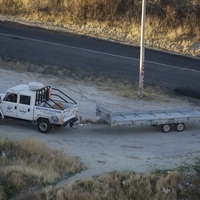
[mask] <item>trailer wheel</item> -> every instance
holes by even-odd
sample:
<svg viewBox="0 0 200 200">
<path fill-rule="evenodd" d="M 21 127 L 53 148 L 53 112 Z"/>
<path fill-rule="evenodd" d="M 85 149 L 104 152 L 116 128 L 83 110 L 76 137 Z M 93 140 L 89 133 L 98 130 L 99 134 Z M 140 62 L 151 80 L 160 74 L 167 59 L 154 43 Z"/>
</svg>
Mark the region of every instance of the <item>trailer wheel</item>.
<svg viewBox="0 0 200 200">
<path fill-rule="evenodd" d="M 40 119 L 37 124 L 38 131 L 42 133 L 48 133 L 50 130 L 52 126 L 51 125 L 48 119 Z"/>
<path fill-rule="evenodd" d="M 168 124 L 165 124 L 161 125 L 161 128 L 164 133 L 168 133 L 171 129 L 171 126 Z"/>
<path fill-rule="evenodd" d="M 185 129 L 185 124 L 183 123 L 178 123 L 180 124 L 175 124 L 175 127 L 176 131 L 181 132 Z"/>
</svg>

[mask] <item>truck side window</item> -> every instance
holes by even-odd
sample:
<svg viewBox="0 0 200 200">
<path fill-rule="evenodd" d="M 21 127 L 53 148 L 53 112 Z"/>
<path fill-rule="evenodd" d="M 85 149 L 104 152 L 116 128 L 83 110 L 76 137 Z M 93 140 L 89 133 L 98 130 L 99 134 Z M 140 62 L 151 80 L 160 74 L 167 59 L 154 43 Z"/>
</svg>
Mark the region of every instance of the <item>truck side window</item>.
<svg viewBox="0 0 200 200">
<path fill-rule="evenodd" d="M 6 101 L 12 102 L 16 103 L 17 101 L 17 94 L 11 93 L 7 93 L 6 97 L 3 99 Z"/>
<path fill-rule="evenodd" d="M 30 103 L 31 97 L 29 96 L 24 95 L 20 95 L 20 102 L 19 103 L 21 104 L 30 105 Z"/>
</svg>

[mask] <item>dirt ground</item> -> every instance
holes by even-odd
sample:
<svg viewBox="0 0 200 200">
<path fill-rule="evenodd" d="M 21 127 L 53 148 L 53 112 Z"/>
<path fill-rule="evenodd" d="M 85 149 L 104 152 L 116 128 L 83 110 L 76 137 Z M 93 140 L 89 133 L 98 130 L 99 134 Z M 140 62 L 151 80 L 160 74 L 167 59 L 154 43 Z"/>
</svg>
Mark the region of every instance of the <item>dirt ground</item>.
<svg viewBox="0 0 200 200">
<path fill-rule="evenodd" d="M 72 180 L 77 180 L 92 176 L 99 175 L 107 172 L 128 170 L 140 173 L 147 173 L 163 169 L 170 170 L 179 167 L 185 167 L 194 163 L 196 157 L 199 157 L 200 153 L 199 142 L 200 144 L 199 124 L 186 124 L 186 129 L 180 133 L 173 130 L 169 133 L 162 133 L 159 127 L 154 127 L 144 126 L 113 128 L 106 124 L 100 123 L 96 117 L 96 104 L 104 105 L 109 109 L 113 111 L 142 110 L 149 110 L 186 109 L 191 108 L 198 109 L 199 103 L 198 101 L 194 104 L 185 99 L 181 99 L 174 96 L 169 96 L 159 92 L 154 94 L 153 98 L 140 98 L 135 95 L 132 96 L 128 95 L 121 96 L 113 91 L 120 89 L 120 83 L 116 83 L 116 87 L 113 88 L 113 83 L 109 86 L 109 79 L 103 87 L 97 80 L 91 84 L 87 81 L 76 80 L 68 77 L 62 78 L 58 76 L 48 75 L 39 73 L 11 71 L 0 68 L 0 93 L 4 93 L 8 88 L 22 83 L 27 84 L 34 81 L 40 82 L 60 89 L 77 101 L 79 108 L 79 116 L 83 121 L 79 121 L 76 127 L 72 128 L 68 127 L 55 128 L 48 134 L 42 134 L 38 132 L 35 124 L 29 124 L 8 120 L 2 120 L 0 127 L 0 135 L 8 138 L 20 140 L 25 139 L 37 139 L 57 149 L 65 151 L 74 156 L 80 157 L 88 169 L 70 178 L 68 182 Z M 136 91 L 127 91 L 128 94 Z M 86 121 L 90 123 L 82 123 Z"/>
</svg>

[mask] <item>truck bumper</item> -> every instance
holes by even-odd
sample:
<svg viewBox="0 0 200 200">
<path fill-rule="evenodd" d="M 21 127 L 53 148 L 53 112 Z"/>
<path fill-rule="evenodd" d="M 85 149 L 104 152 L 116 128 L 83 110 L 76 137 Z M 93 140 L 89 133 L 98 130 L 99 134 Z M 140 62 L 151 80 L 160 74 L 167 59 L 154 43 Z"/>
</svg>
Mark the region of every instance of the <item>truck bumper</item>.
<svg viewBox="0 0 200 200">
<path fill-rule="evenodd" d="M 65 125 L 70 124 L 76 122 L 78 119 L 78 117 L 74 117 L 76 118 L 73 118 L 65 122 L 64 122 L 62 126 L 67 126 Z"/>
</svg>

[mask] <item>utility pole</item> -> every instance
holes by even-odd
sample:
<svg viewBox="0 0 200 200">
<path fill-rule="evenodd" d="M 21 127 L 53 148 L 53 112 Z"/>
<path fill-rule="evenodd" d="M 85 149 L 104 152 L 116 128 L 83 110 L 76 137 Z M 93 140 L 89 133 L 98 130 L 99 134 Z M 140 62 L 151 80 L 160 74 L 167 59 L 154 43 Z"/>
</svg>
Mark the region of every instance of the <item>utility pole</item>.
<svg viewBox="0 0 200 200">
<path fill-rule="evenodd" d="M 140 55 L 140 63 L 139 80 L 139 96 L 141 97 L 143 96 L 144 82 L 144 65 L 145 49 L 145 29 L 146 13 L 146 0 L 142 0 L 142 10 L 141 27 L 141 38 Z"/>
</svg>

